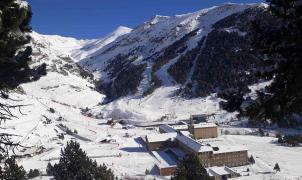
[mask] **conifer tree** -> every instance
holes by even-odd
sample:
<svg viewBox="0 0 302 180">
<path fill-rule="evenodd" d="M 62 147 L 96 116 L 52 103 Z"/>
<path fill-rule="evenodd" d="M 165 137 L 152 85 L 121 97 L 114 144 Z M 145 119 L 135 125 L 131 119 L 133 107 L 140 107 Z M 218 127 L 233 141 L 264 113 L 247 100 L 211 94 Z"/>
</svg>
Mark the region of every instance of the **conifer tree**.
<svg viewBox="0 0 302 180">
<path fill-rule="evenodd" d="M 14 88 L 21 82 L 29 78 L 27 75 L 30 71 L 28 67 L 28 61 L 30 60 L 31 50 L 30 46 L 26 47 L 25 45 L 30 41 L 30 37 L 26 33 L 31 31 L 30 22 L 32 14 L 30 6 L 27 6 L 25 2 L 13 0 L 1 0 L 0 3 L 0 101 L 0 126 L 5 121 L 6 121 L 16 117 L 12 114 L 11 109 L 21 107 L 20 105 L 12 106 L 6 102 L 10 98 L 6 92 L 6 88 Z M 11 180 L 21 180 L 25 179 L 26 172 L 24 170 L 22 166 L 18 166 L 14 158 L 9 157 L 8 149 L 18 146 L 18 144 L 11 141 L 11 134 L 0 132 L 0 161 L 1 165 L 0 170 L 0 179 Z"/>
<path fill-rule="evenodd" d="M 171 180 L 210 180 L 210 178 L 208 175 L 206 170 L 202 165 L 199 160 L 197 156 L 191 155 L 189 155 L 178 165 L 175 173 L 172 177 Z"/>
<path fill-rule="evenodd" d="M 251 155 L 249 159 L 248 160 L 249 163 L 254 164 L 255 162 L 255 160 L 252 155 Z"/>
<path fill-rule="evenodd" d="M 113 180 L 114 176 L 112 170 L 107 168 L 105 164 L 98 166 L 96 161 L 92 161 L 80 147 L 80 144 L 74 141 L 70 141 L 65 148 L 61 150 L 61 156 L 58 164 L 53 165 L 55 166 L 48 165 L 47 170 L 48 174 L 52 174 L 56 180 L 78 180 L 82 179 L 89 180 Z"/>
<path fill-rule="evenodd" d="M 257 101 L 256 100 L 248 111 L 248 116 L 256 122 L 262 123 L 269 120 L 282 126 L 293 126 L 297 125 L 297 117 L 301 117 L 302 107 L 302 40 L 302 13 L 302 5 L 301 0 L 267 0 L 269 5 L 267 13 L 271 14 L 276 19 L 270 21 L 265 18 L 266 14 L 259 16 L 252 24 L 252 36 L 251 41 L 255 48 L 263 52 L 263 59 L 266 65 L 260 72 L 262 78 L 273 78 L 272 84 L 266 88 L 265 92 L 259 92 Z"/>
<path fill-rule="evenodd" d="M 30 41 L 30 37 L 26 33 L 31 31 L 30 22 L 32 15 L 30 6 L 21 5 L 20 1 L 12 0 L 1 0 L 0 5 L 0 87 L 6 86 L 11 87 L 17 86 L 19 82 L 25 81 L 29 79 L 30 70 L 28 64 L 32 50 L 30 46 L 24 46 Z"/>
<path fill-rule="evenodd" d="M 18 166 L 14 158 L 9 158 L 4 160 L 4 165 L 2 169 L 0 166 L 0 179 L 7 180 L 22 180 L 26 179 L 26 172 L 23 168 L 22 166 Z"/>
</svg>

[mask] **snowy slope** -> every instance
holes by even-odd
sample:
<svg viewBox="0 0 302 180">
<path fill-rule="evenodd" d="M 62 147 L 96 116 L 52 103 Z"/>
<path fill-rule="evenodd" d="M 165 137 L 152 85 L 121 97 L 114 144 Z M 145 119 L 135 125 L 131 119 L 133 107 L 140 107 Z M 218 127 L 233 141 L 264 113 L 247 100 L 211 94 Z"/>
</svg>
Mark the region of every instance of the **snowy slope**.
<svg viewBox="0 0 302 180">
<path fill-rule="evenodd" d="M 130 90 L 128 94 L 100 107 L 98 106 L 93 109 L 92 113 L 97 113 L 102 112 L 105 116 L 144 122 L 152 121 L 156 121 L 163 116 L 173 114 L 174 120 L 188 118 L 190 114 L 201 113 L 216 113 L 220 114 L 217 121 L 228 121 L 234 118 L 234 114 L 230 114 L 219 109 L 219 99 L 215 97 L 215 94 L 208 98 L 185 99 L 177 96 L 177 93 L 182 86 L 175 83 L 167 72 L 170 66 L 177 62 L 182 55 L 196 47 L 198 42 L 212 31 L 212 25 L 218 21 L 232 14 L 243 11 L 248 8 L 259 6 L 255 4 L 227 4 L 222 6 L 205 9 L 192 13 L 181 15 L 171 16 L 162 16 L 158 15 L 124 35 L 119 37 L 114 41 L 92 53 L 88 55 L 84 53 L 88 57 L 80 60 L 78 55 L 73 56 L 82 66 L 94 74 L 94 76 L 102 85 L 108 83 L 110 88 L 108 89 L 109 93 L 121 87 L 114 88 L 117 77 L 132 76 L 131 70 L 128 74 L 129 66 L 145 65 L 140 82 L 137 86 L 137 92 L 131 92 Z M 154 73 L 161 82 L 161 87 L 147 96 L 142 95 L 151 87 L 153 82 L 152 75 L 156 61 L 163 53 L 167 49 L 172 45 L 186 36 L 194 30 L 198 30 L 193 36 L 189 36 L 184 42 L 184 51 L 177 54 L 175 58 L 171 59 Z M 125 84 L 121 88 L 127 89 L 127 81 L 133 81 L 132 80 L 125 80 Z M 194 67 L 192 67 L 190 75 L 191 77 L 194 71 Z M 127 72 L 121 75 L 121 70 Z"/>
<path fill-rule="evenodd" d="M 81 64 L 85 67 L 94 72 L 95 76 L 103 81 L 108 81 L 107 68 L 108 61 L 113 60 L 118 54 L 126 55 L 130 53 L 134 55 L 134 60 L 135 64 L 145 63 L 143 61 L 149 58 L 175 42 L 190 32 L 196 29 L 200 29 L 197 35 L 188 43 L 189 49 L 194 47 L 199 39 L 210 32 L 212 25 L 219 20 L 234 13 L 242 11 L 247 8 L 257 6 L 249 4 L 227 4 L 222 6 L 205 9 L 192 13 L 181 15 L 171 16 L 164 16 L 156 15 L 155 17 L 134 29 L 127 35 L 119 37 L 113 42 L 91 54 L 86 58 L 80 60 Z"/>
<path fill-rule="evenodd" d="M 112 43 L 114 41 L 119 37 L 126 34 L 130 33 L 133 30 L 127 27 L 121 26 L 114 31 L 105 37 L 100 39 L 92 40 L 88 43 L 84 45 L 80 48 L 75 48 L 72 53 L 72 57 L 77 61 L 81 60 L 100 50 L 108 44 Z"/>
</svg>

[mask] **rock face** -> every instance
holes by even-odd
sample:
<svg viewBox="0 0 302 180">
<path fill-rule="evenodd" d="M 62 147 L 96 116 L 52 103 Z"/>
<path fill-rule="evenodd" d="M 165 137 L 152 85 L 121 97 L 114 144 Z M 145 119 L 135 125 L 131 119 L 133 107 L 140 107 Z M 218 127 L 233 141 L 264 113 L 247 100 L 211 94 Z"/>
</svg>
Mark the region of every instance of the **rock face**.
<svg viewBox="0 0 302 180">
<path fill-rule="evenodd" d="M 37 33 L 33 32 L 31 35 L 32 38 L 31 45 L 33 49 L 31 67 L 33 68 L 38 67 L 43 64 L 45 69 L 49 72 L 54 72 L 66 76 L 70 75 L 70 74 L 78 76 L 88 80 L 92 82 L 93 80 L 93 75 L 82 67 L 75 63 L 71 55 L 71 51 L 75 48 L 79 48 L 89 42 L 81 41 L 71 38 L 66 38 L 58 36 L 53 36 L 41 35 Z"/>
<path fill-rule="evenodd" d="M 134 29 L 120 36 L 110 43 L 88 55 L 86 53 L 84 59 L 78 59 L 79 64 L 93 73 L 95 77 L 99 82 L 98 88 L 104 91 L 107 96 L 107 100 L 111 101 L 123 96 L 131 95 L 143 97 L 150 94 L 156 89 L 162 86 L 169 86 L 180 85 L 179 93 L 184 96 L 191 97 L 200 97 L 209 95 L 209 94 L 231 88 L 247 89 L 247 85 L 256 83 L 258 79 L 254 76 L 254 70 L 261 66 L 261 62 L 256 51 L 251 48 L 248 42 L 249 34 L 249 24 L 256 15 L 265 11 L 264 5 L 227 4 L 222 6 L 206 9 L 193 13 L 171 17 L 165 16 L 157 16 Z M 77 57 L 81 57 L 81 51 L 77 51 Z M 93 45 L 87 46 L 93 49 Z"/>
</svg>

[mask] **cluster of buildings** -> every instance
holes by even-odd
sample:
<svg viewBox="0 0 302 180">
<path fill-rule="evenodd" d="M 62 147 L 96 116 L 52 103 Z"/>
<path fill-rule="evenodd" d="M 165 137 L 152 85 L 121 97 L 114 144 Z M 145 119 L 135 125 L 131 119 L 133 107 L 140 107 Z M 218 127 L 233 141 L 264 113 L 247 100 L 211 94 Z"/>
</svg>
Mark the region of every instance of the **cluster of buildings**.
<svg viewBox="0 0 302 180">
<path fill-rule="evenodd" d="M 175 171 L 178 163 L 181 162 L 184 157 L 190 154 L 196 155 L 199 159 L 202 165 L 207 168 L 208 174 L 215 179 L 220 179 L 240 176 L 229 167 L 243 166 L 248 164 L 248 149 L 244 146 L 239 146 L 212 145 L 207 143 L 205 144 L 200 141 L 200 139 L 209 139 L 218 137 L 218 129 L 217 125 L 213 123 L 202 122 L 197 124 L 187 124 L 171 126 L 169 125 L 163 125 L 159 126 L 159 133 L 145 136 L 144 140 L 147 148 L 154 156 L 159 161 L 156 165 L 160 175 L 165 176 L 172 175 Z"/>
</svg>

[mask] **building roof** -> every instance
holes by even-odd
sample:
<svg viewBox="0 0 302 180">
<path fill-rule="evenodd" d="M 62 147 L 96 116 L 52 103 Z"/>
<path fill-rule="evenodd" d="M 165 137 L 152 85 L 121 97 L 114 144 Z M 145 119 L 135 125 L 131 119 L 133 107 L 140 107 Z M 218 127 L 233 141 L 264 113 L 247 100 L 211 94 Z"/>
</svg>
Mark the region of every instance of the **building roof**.
<svg viewBox="0 0 302 180">
<path fill-rule="evenodd" d="M 172 126 L 165 124 L 161 125 L 158 127 L 166 133 L 176 132 L 176 131 Z"/>
<path fill-rule="evenodd" d="M 182 159 L 187 155 L 184 151 L 180 149 L 175 147 L 172 147 L 168 149 L 170 150 L 170 151 L 181 160 Z"/>
<path fill-rule="evenodd" d="M 204 114 L 196 114 L 194 115 L 189 116 L 191 117 L 206 117 L 208 115 Z"/>
<path fill-rule="evenodd" d="M 179 130 L 188 129 L 188 125 L 174 125 L 172 126 L 175 130 Z"/>
<path fill-rule="evenodd" d="M 145 137 L 148 142 L 161 142 L 169 140 L 169 139 L 174 140 L 176 138 L 177 134 L 175 131 L 175 133 L 173 132 L 174 133 L 170 133 L 156 134 L 152 134 L 148 135 Z"/>
<path fill-rule="evenodd" d="M 240 145 L 234 145 L 230 146 L 217 146 L 217 148 L 218 150 L 212 152 L 215 154 L 224 153 L 233 152 L 246 151 L 248 150 L 246 146 Z"/>
<path fill-rule="evenodd" d="M 176 167 L 178 163 L 177 164 L 177 160 L 164 151 L 152 151 L 152 153 L 158 161 L 156 164 L 159 168 L 170 167 Z"/>
<path fill-rule="evenodd" d="M 193 139 L 187 136 L 182 135 L 178 134 L 176 137 L 177 140 L 192 150 L 196 152 L 206 152 L 214 150 L 211 147 L 207 146 L 205 146 L 201 144 Z"/>
<path fill-rule="evenodd" d="M 196 128 L 207 128 L 212 127 L 216 127 L 218 126 L 214 123 L 200 123 L 198 124 L 193 124 L 193 127 Z"/>
<path fill-rule="evenodd" d="M 190 138 L 191 133 L 188 131 L 180 131 L 180 135 L 181 134 L 185 136 L 189 136 Z"/>
<path fill-rule="evenodd" d="M 238 174 L 235 171 L 230 168 L 226 166 L 221 167 L 213 166 L 215 167 L 211 167 L 207 168 L 207 171 L 210 177 L 216 176 L 220 176 L 234 174 Z"/>
</svg>

